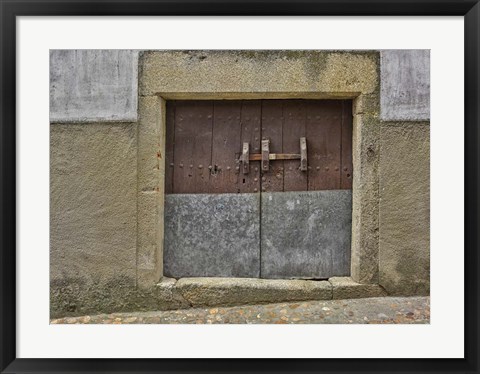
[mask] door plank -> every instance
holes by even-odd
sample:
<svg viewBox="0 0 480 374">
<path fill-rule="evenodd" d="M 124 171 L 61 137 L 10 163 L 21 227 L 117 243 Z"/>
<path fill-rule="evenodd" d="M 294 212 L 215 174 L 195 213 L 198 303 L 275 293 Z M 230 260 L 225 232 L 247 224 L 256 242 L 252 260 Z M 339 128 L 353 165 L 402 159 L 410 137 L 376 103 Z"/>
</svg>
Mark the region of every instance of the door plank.
<svg viewBox="0 0 480 374">
<path fill-rule="evenodd" d="M 239 153 L 244 142 L 248 142 L 250 145 L 250 154 L 260 154 L 261 132 L 261 100 L 247 100 L 242 101 L 241 112 L 241 135 L 238 150 Z M 260 161 L 250 161 L 250 169 L 248 174 L 243 174 L 241 169 L 241 167 L 237 176 L 238 180 L 237 185 L 238 192 L 245 193 L 253 193 L 260 192 Z"/>
<path fill-rule="evenodd" d="M 282 153 L 283 145 L 283 100 L 262 100 L 262 131 L 261 133 L 262 139 L 270 139 L 270 153 Z M 268 172 L 262 172 L 261 190 L 270 192 L 277 191 L 283 191 L 284 161 L 270 161 L 270 167 Z"/>
<path fill-rule="evenodd" d="M 211 162 L 212 132 L 213 120 L 213 101 L 179 101 L 176 103 L 175 116 L 175 142 L 174 159 L 175 163 L 173 177 L 174 177 L 173 188 L 174 193 L 205 193 L 210 192 L 210 173 L 208 167 Z"/>
<path fill-rule="evenodd" d="M 283 142 L 283 152 L 289 154 L 300 154 L 300 138 L 306 136 L 306 109 L 304 100 L 289 100 L 284 102 Z M 308 174 L 312 170 L 303 171 L 299 170 L 300 164 L 300 160 L 294 160 L 284 161 L 284 191 L 306 191 L 308 188 Z M 309 140 L 307 137 L 307 160 L 308 158 L 308 146 Z"/>
<path fill-rule="evenodd" d="M 209 166 L 211 186 L 210 193 L 237 193 L 237 178 L 238 174 L 236 168 L 239 149 L 239 141 L 241 134 L 241 101 L 236 101 L 224 100 L 224 101 L 214 101 L 213 131 L 212 152 L 212 160 Z"/>
<path fill-rule="evenodd" d="M 306 123 L 308 147 L 308 157 L 310 169 L 316 171 L 309 174 L 308 183 L 308 190 L 323 190 L 340 189 L 341 146 L 341 124 L 342 102 L 338 100 L 326 100 L 319 102 L 309 101 L 307 104 L 307 119 Z"/>
</svg>

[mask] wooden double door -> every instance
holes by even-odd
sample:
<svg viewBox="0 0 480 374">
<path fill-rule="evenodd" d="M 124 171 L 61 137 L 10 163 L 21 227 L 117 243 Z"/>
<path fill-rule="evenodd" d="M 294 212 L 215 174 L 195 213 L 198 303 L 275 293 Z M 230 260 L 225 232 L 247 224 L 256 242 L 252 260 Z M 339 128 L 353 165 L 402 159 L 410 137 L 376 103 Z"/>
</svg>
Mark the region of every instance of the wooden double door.
<svg viewBox="0 0 480 374">
<path fill-rule="evenodd" d="M 325 278 L 350 274 L 352 159 L 352 102 L 347 100 L 224 100 L 220 101 L 167 101 L 164 273 L 170 277 L 203 276 L 257 277 L 270 278 Z"/>
</svg>

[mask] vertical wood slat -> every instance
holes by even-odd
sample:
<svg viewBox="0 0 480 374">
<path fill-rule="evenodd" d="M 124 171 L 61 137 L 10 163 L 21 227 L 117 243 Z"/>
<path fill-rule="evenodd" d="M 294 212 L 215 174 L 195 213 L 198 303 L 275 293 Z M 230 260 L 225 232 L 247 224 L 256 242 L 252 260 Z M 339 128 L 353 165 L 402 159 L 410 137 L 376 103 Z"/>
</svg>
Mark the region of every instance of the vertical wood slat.
<svg viewBox="0 0 480 374">
<path fill-rule="evenodd" d="M 239 149 L 239 140 L 241 136 L 241 101 L 234 101 L 227 100 L 223 101 L 214 101 L 214 107 L 212 145 L 212 154 L 210 182 L 208 193 L 237 193 L 237 179 L 239 175 L 244 175 L 236 170 Z"/>
<path fill-rule="evenodd" d="M 250 145 L 250 154 L 256 153 L 260 153 L 261 133 L 261 100 L 243 100 L 241 107 L 241 135 L 238 149 L 241 150 L 244 142 L 248 142 Z M 260 192 L 260 161 L 250 161 L 249 174 L 243 174 L 240 169 L 238 176 L 237 191 L 241 193 L 251 193 Z"/>
<path fill-rule="evenodd" d="M 173 187 L 174 157 L 174 136 L 175 126 L 174 128 L 175 120 L 175 101 L 166 101 L 166 134 L 165 157 L 166 162 L 165 167 L 165 193 L 169 194 L 173 193 Z"/>
<path fill-rule="evenodd" d="M 283 145 L 283 100 L 262 100 L 262 139 L 270 139 L 270 153 L 282 153 Z M 268 172 L 262 172 L 262 178 L 261 187 L 262 191 L 274 192 L 277 191 L 283 191 L 284 161 L 274 161 L 270 163 L 270 167 Z"/>
<path fill-rule="evenodd" d="M 308 190 L 321 190 L 340 189 L 341 145 L 341 136 L 342 102 L 333 100 L 308 102 L 307 107 L 307 131 L 309 171 L 308 184 Z"/>
<path fill-rule="evenodd" d="M 352 137 L 353 127 L 352 104 L 352 100 L 343 100 L 342 123 L 342 130 L 341 147 L 342 151 L 341 156 L 341 189 L 352 189 L 353 173 L 352 150 Z"/>
<path fill-rule="evenodd" d="M 283 153 L 287 153 L 300 154 L 300 138 L 306 136 L 306 121 L 305 100 L 289 100 L 284 102 L 283 142 Z M 284 162 L 284 191 L 306 191 L 308 188 L 308 175 L 309 171 L 303 171 L 299 170 L 300 164 L 300 160 L 289 160 Z M 308 144 L 310 140 L 307 137 L 307 160 L 308 158 Z"/>
<path fill-rule="evenodd" d="M 173 185 L 173 189 L 174 193 L 208 193 L 210 189 L 210 171 L 208 167 L 211 161 L 212 138 L 213 116 L 213 101 L 179 101 L 176 103 L 175 116 L 175 137 Z"/>
</svg>

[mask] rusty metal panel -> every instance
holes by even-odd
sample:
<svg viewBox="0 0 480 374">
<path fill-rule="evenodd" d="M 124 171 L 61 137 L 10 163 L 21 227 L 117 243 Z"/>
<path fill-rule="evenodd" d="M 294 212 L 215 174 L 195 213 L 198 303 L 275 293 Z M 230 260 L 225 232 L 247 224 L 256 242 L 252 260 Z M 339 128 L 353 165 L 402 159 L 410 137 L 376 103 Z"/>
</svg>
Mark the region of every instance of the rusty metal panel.
<svg viewBox="0 0 480 374">
<path fill-rule="evenodd" d="M 342 126 L 341 147 L 342 151 L 341 158 L 341 189 L 352 189 L 353 173 L 352 148 L 353 117 L 352 112 L 352 100 L 346 100 L 341 104 L 343 105 L 342 118 Z"/>
<path fill-rule="evenodd" d="M 164 274 L 169 277 L 200 277 L 204 276 L 219 277 L 259 277 L 260 265 L 260 194 L 170 194 L 165 197 L 165 235 L 164 258 Z"/>
<path fill-rule="evenodd" d="M 224 101 L 215 101 L 213 113 L 213 134 L 211 147 L 212 151 L 212 159 L 209 166 L 210 172 L 210 188 L 204 192 L 213 193 L 237 193 L 237 180 L 240 173 L 236 170 L 238 154 L 240 144 L 241 128 L 241 101 Z"/>
<path fill-rule="evenodd" d="M 299 139 L 306 136 L 306 109 L 304 100 L 289 100 L 284 102 L 283 146 L 283 152 L 288 153 L 301 153 Z M 299 170 L 300 164 L 300 160 L 284 161 L 284 191 L 306 191 L 308 188 L 308 167 L 307 172 Z"/>
<path fill-rule="evenodd" d="M 262 100 L 262 139 L 270 141 L 269 146 L 269 153 L 282 153 L 283 145 L 283 100 Z M 283 185 L 284 161 L 276 161 L 270 163 L 268 172 L 262 171 L 262 180 L 261 187 L 262 191 L 283 191 Z"/>
<path fill-rule="evenodd" d="M 174 159 L 173 186 L 173 193 L 202 193 L 210 191 L 210 171 L 208 167 L 211 161 L 212 136 L 213 120 L 213 101 L 177 101 L 175 109 L 175 136 Z"/>
<path fill-rule="evenodd" d="M 308 178 L 308 191 L 340 189 L 341 144 L 342 105 L 342 101 L 336 100 L 324 100 L 322 101 L 307 101 L 307 130 L 308 152 L 309 166 L 311 167 Z"/>
<path fill-rule="evenodd" d="M 351 190 L 331 190 L 327 191 L 306 191 L 262 193 L 261 206 L 261 278 L 326 278 L 334 276 L 345 276 L 350 274 L 351 223 L 352 195 Z"/>
</svg>

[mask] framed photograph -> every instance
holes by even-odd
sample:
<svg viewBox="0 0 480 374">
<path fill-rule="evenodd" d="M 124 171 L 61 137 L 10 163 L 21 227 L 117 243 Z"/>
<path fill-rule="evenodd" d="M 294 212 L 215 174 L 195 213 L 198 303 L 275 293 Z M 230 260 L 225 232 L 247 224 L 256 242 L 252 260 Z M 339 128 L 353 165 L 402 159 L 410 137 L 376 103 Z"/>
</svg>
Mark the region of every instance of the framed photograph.
<svg viewBox="0 0 480 374">
<path fill-rule="evenodd" d="M 1 372 L 315 372 L 364 371 L 407 372 L 440 371 L 478 373 L 478 130 L 479 2 L 460 2 L 249 2 L 217 3 L 162 0 L 150 2 L 9 2 L 1 2 L 2 32 L 2 133 L 1 156 L 2 205 Z"/>
</svg>

